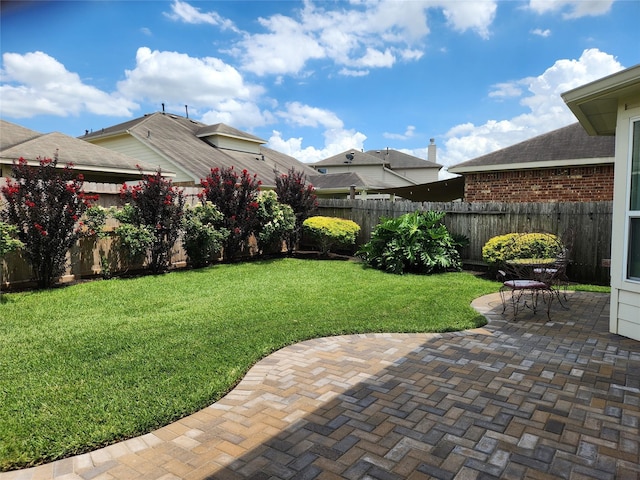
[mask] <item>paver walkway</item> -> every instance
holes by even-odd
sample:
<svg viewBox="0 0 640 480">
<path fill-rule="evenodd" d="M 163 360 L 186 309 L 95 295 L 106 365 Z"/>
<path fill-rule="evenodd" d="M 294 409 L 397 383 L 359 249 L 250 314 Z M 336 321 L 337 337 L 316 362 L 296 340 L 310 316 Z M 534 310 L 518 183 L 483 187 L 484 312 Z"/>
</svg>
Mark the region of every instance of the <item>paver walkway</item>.
<svg viewBox="0 0 640 480">
<path fill-rule="evenodd" d="M 522 313 L 517 323 L 504 319 L 498 294 L 479 298 L 473 305 L 490 320 L 485 328 L 453 334 L 370 334 L 317 339 L 287 347 L 258 363 L 235 389 L 216 404 L 150 434 L 86 454 L 30 469 L 0 474 L 0 480 L 33 479 L 130 479 L 384 479 L 478 479 L 501 478 L 640 479 L 640 343 L 608 333 L 608 294 L 569 293 L 570 310 L 552 309 L 552 322 L 543 314 Z"/>
</svg>

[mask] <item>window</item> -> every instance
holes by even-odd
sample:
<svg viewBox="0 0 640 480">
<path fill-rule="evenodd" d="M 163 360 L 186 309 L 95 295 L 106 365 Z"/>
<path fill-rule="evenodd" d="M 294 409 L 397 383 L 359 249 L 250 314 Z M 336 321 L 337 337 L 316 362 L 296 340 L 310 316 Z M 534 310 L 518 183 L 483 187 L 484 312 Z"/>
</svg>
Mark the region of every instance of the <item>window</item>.
<svg viewBox="0 0 640 480">
<path fill-rule="evenodd" d="M 327 168 L 317 168 L 318 173 L 325 174 L 327 173 Z"/>
<path fill-rule="evenodd" d="M 627 279 L 640 281 L 640 120 L 634 119 L 631 123 L 631 127 L 630 131 L 631 135 L 631 158 L 630 167 L 629 202 L 627 216 L 628 233 L 627 258 Z"/>
</svg>

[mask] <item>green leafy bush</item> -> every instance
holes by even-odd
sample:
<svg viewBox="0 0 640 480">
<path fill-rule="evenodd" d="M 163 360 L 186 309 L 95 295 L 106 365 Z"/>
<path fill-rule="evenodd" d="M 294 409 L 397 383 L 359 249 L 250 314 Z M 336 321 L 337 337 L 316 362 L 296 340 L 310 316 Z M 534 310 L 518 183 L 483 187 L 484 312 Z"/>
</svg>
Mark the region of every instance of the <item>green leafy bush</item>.
<svg viewBox="0 0 640 480">
<path fill-rule="evenodd" d="M 366 263 L 375 268 L 396 274 L 409 273 L 432 273 L 450 270 L 460 270 L 461 266 L 460 256 L 457 247 L 460 242 L 455 240 L 442 222 L 445 214 L 441 212 L 425 211 L 418 211 L 395 218 L 383 218 L 372 233 L 371 240 L 361 247 L 358 253 Z"/>
<path fill-rule="evenodd" d="M 262 253 L 273 251 L 279 254 L 282 250 L 283 241 L 289 237 L 294 231 L 296 223 L 296 216 L 293 209 L 290 205 L 279 202 L 277 193 L 272 190 L 261 192 L 258 201 L 256 236 L 259 251 Z"/>
<path fill-rule="evenodd" d="M 15 237 L 18 230 L 16 226 L 8 224 L 4 222 L 0 221 L 0 261 L 7 254 L 22 247 L 23 243 Z"/>
<path fill-rule="evenodd" d="M 111 208 L 109 213 L 121 224 L 113 230 L 116 237 L 116 242 L 123 254 L 125 260 L 128 265 L 132 265 L 142 263 L 146 258 L 150 247 L 153 242 L 153 232 L 148 225 L 134 223 L 135 212 L 133 208 L 130 204 L 125 204 L 121 209 Z"/>
<path fill-rule="evenodd" d="M 314 216 L 306 219 L 303 223 L 303 230 L 316 244 L 323 255 L 328 254 L 332 248 L 337 247 L 347 248 L 355 245 L 356 238 L 360 230 L 360 226 L 353 221 L 340 218 L 320 216 Z"/>
<path fill-rule="evenodd" d="M 213 203 L 207 201 L 192 207 L 186 207 L 183 216 L 182 226 L 184 231 L 182 242 L 190 265 L 197 268 L 203 267 L 212 263 L 218 258 L 224 242 L 229 235 L 229 231 L 222 226 L 223 215 Z"/>
<path fill-rule="evenodd" d="M 516 233 L 510 233 L 493 237 L 486 242 L 482 249 L 483 260 L 491 266 L 497 266 L 507 261 L 517 259 L 546 258 L 555 258 L 562 250 L 562 243 L 556 235 L 545 233 L 530 233 L 526 234 Z"/>
</svg>

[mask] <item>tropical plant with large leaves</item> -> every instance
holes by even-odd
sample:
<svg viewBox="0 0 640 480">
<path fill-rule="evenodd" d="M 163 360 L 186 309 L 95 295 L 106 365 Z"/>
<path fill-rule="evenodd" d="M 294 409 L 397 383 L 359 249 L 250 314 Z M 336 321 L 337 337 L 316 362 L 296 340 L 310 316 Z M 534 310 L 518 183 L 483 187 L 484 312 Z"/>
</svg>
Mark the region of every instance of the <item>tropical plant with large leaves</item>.
<svg viewBox="0 0 640 480">
<path fill-rule="evenodd" d="M 366 263 L 375 268 L 396 274 L 409 273 L 433 273 L 452 270 L 460 270 L 461 262 L 456 242 L 442 221 L 445 215 L 443 212 L 425 211 L 415 211 L 396 218 L 382 218 L 371 235 L 371 240 L 362 246 L 357 253 Z"/>
</svg>

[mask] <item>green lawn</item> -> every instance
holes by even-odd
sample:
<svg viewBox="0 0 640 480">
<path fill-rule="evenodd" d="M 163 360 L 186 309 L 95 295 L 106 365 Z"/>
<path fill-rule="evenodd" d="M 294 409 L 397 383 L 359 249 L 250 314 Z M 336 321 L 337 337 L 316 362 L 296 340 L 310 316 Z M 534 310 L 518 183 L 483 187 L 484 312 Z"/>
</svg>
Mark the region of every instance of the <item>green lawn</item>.
<svg viewBox="0 0 640 480">
<path fill-rule="evenodd" d="M 63 288 L 3 295 L 0 307 L 0 471 L 28 466 L 87 451 L 152 430 L 211 404 L 228 392 L 259 359 L 283 346 L 314 337 L 365 332 L 439 332 L 471 328 L 484 324 L 484 319 L 469 306 L 473 298 L 496 291 L 499 285 L 464 272 L 427 276 L 385 274 L 353 262 L 280 259 L 276 260 L 219 265 L 196 271 L 179 271 L 160 276 L 90 282 Z"/>
</svg>

